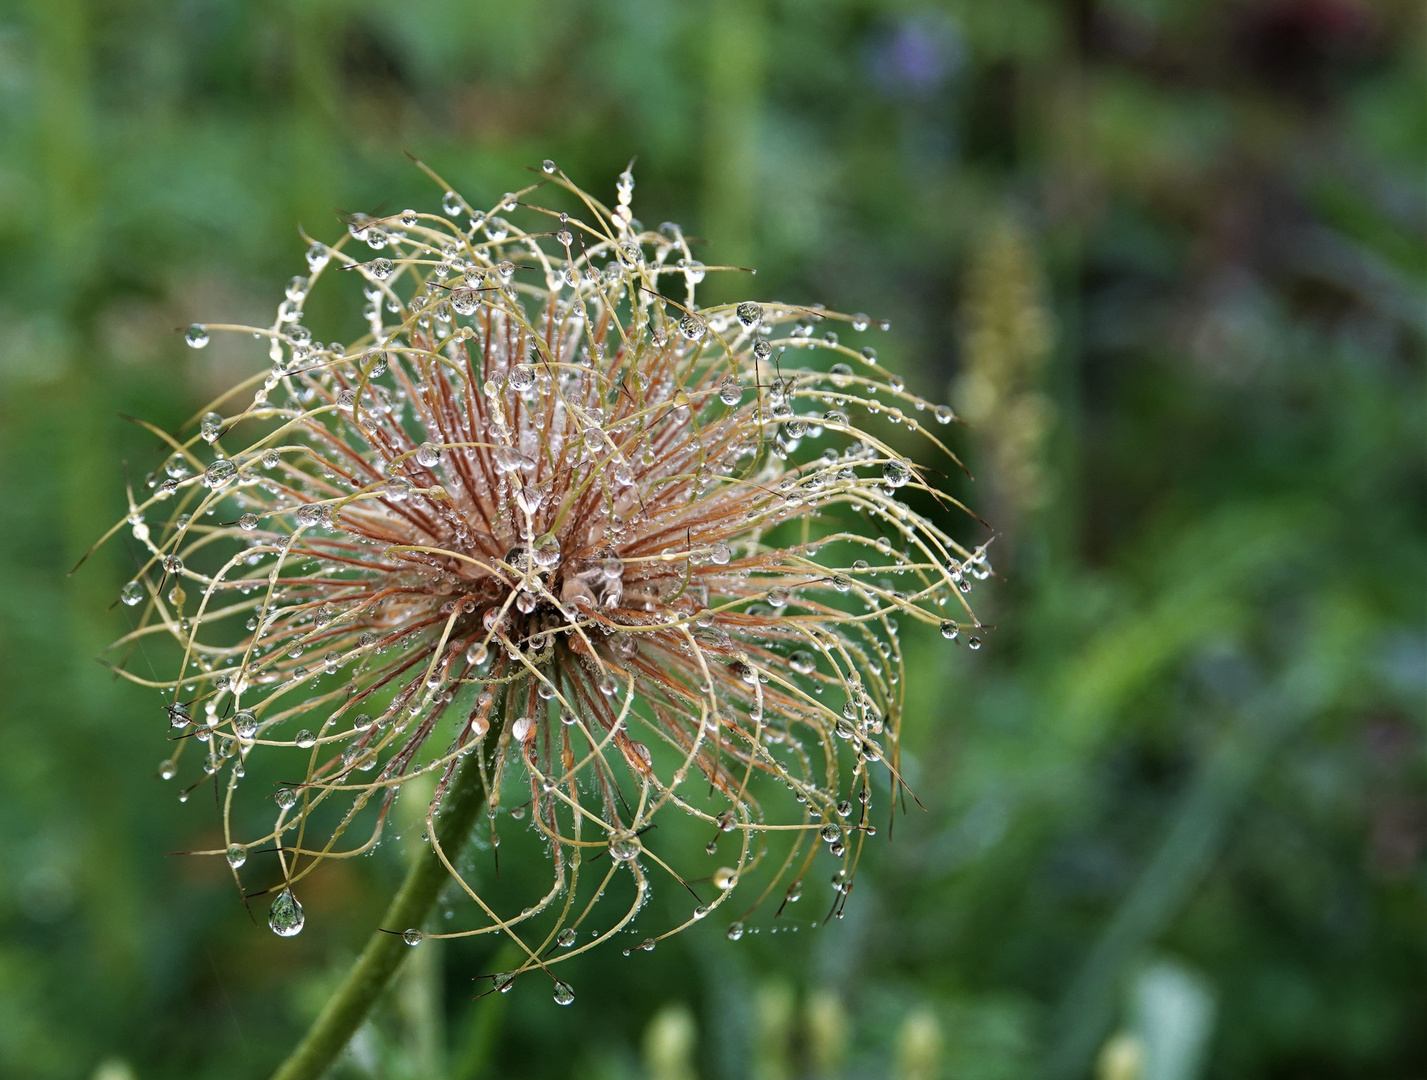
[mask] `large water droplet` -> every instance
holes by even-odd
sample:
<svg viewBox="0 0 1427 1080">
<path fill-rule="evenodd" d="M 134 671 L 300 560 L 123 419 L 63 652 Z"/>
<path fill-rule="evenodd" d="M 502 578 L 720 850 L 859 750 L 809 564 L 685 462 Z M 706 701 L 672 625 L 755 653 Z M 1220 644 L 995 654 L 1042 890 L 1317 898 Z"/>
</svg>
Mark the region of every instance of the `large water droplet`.
<svg viewBox="0 0 1427 1080">
<path fill-rule="evenodd" d="M 203 483 L 207 487 L 215 489 L 223 487 L 237 475 L 237 467 L 230 459 L 218 459 L 211 464 L 205 472 Z"/>
<path fill-rule="evenodd" d="M 302 907 L 289 888 L 284 888 L 276 897 L 270 909 L 269 918 L 269 926 L 277 936 L 290 937 L 300 934 L 305 922 L 305 918 Z"/>
<path fill-rule="evenodd" d="M 191 348 L 200 349 L 206 347 L 210 340 L 208 331 L 204 325 L 195 323 L 188 328 L 185 334 L 185 341 Z"/>
<path fill-rule="evenodd" d="M 911 471 L 903 462 L 893 460 L 886 463 L 883 468 L 883 479 L 887 486 L 893 488 L 899 488 L 906 485 L 911 478 Z"/>
<path fill-rule="evenodd" d="M 634 859 L 639 853 L 641 849 L 640 841 L 633 834 L 617 834 L 611 840 L 609 846 L 611 857 L 618 861 L 628 861 Z"/>
</svg>

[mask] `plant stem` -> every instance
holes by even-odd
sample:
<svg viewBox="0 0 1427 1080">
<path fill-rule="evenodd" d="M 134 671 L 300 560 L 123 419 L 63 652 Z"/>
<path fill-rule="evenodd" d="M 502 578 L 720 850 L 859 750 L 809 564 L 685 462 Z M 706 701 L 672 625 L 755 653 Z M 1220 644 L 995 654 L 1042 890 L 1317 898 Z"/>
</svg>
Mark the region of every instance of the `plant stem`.
<svg viewBox="0 0 1427 1080">
<path fill-rule="evenodd" d="M 382 929 L 375 932 L 337 991 L 328 1000 L 307 1034 L 272 1076 L 272 1080 L 317 1080 L 329 1068 L 367 1016 L 410 950 L 400 934 L 408 928 L 421 928 L 450 874 L 433 849 L 427 848 L 419 855 L 381 920 Z M 452 857 L 463 847 L 485 799 L 485 783 L 474 754 L 469 756 L 458 768 L 445 795 L 435 830 L 442 848 Z"/>
</svg>

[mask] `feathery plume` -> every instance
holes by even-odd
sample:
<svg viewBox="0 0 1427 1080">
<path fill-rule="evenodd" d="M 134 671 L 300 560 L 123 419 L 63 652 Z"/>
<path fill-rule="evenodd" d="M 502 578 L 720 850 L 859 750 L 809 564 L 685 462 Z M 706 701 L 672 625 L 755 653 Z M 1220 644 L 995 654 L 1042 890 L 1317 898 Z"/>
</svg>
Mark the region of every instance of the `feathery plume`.
<svg viewBox="0 0 1427 1080">
<path fill-rule="evenodd" d="M 216 785 L 232 874 L 265 878 L 272 930 L 286 936 L 302 930 L 301 883 L 322 861 L 365 854 L 379 843 L 397 790 L 420 776 L 434 778 L 427 833 L 469 904 L 464 923 L 439 936 L 509 934 L 526 957 L 518 970 L 494 976 L 500 989 L 522 970 L 549 967 L 628 930 L 648 898 L 655 873 L 667 874 L 690 897 L 685 913 L 637 948 L 698 921 L 755 882 L 727 932 L 735 940 L 758 904 L 796 902 L 821 854 L 833 864 L 831 914 L 840 915 L 873 814 L 874 772 L 884 769 L 895 797 L 903 677 L 898 619 L 930 623 L 951 639 L 978 628 L 964 595 L 989 572 L 984 549 L 968 550 L 902 499 L 913 490 L 952 506 L 919 469 L 868 428 L 867 416 L 906 426 L 948 454 L 931 427 L 952 421 L 950 408 L 927 405 L 829 326 L 865 334 L 871 319 L 781 303 L 697 306 L 695 289 L 707 271 L 674 224 L 646 232 L 631 214 L 632 173 L 620 175 L 615 206 L 601 205 L 547 161 L 538 182 L 481 212 L 447 189 L 442 214 L 353 215 L 341 243 L 310 242 L 307 276 L 293 278 L 271 327 L 192 326 L 186 340 L 200 349 L 216 331 L 247 333 L 266 341 L 273 365 L 213 404 L 189 438 L 164 437 L 171 451 L 126 518 L 146 560 L 121 597 L 140 619 L 115 645 L 117 670 L 164 693 L 178 751 L 161 769 Z M 548 888 L 509 910 L 498 910 L 458 851 L 443 851 L 434 824 L 458 773 L 473 761 L 490 817 L 474 831 L 494 846 L 500 815 L 529 822 L 550 862 Z M 362 282 L 367 333 L 347 345 L 314 341 L 302 318 L 310 291 L 335 276 Z M 267 755 L 282 756 L 290 783 L 258 793 L 272 805 L 256 835 L 241 833 L 245 772 Z M 659 842 L 650 830 L 672 812 L 704 823 L 708 848 Z M 170 676 L 146 678 L 132 659 L 172 650 Z M 561 188 L 575 215 L 531 203 L 540 188 Z M 557 1002 L 574 994 L 557 979 Z"/>
</svg>

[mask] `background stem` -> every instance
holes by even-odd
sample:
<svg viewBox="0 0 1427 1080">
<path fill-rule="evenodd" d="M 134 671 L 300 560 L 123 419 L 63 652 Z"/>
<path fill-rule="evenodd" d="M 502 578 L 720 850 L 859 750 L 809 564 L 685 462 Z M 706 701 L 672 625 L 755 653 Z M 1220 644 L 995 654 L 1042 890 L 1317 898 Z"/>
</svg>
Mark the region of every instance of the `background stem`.
<svg viewBox="0 0 1427 1080">
<path fill-rule="evenodd" d="M 328 1001 L 301 1042 L 275 1072 L 271 1080 L 316 1080 L 328 1069 L 368 1014 L 411 949 L 400 936 L 405 929 L 421 927 L 450 876 L 433 849 L 428 848 L 416 859 L 402 885 L 383 916 L 380 929 L 374 933 L 338 990 Z M 465 842 L 485 798 L 485 782 L 474 756 L 468 756 L 454 776 L 435 829 L 441 845 L 453 858 Z"/>
</svg>

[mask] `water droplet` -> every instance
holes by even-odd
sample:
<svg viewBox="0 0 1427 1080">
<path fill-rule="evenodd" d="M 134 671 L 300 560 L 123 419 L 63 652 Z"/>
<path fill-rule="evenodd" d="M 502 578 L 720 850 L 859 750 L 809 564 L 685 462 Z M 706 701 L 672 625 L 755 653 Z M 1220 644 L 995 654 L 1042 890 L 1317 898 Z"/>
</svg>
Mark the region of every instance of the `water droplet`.
<svg viewBox="0 0 1427 1080">
<path fill-rule="evenodd" d="M 213 462 L 206 470 L 203 482 L 205 486 L 214 489 L 221 488 L 231 481 L 237 474 L 237 466 L 229 459 L 221 458 Z"/>
<path fill-rule="evenodd" d="M 810 674 L 816 669 L 816 660 L 812 653 L 805 650 L 798 650 L 789 655 L 788 659 L 789 667 L 796 673 L 805 675 Z"/>
<path fill-rule="evenodd" d="M 744 933 L 744 926 L 742 922 L 735 922 L 729 926 L 726 935 L 727 939 L 731 941 L 736 941 L 740 940 Z"/>
<path fill-rule="evenodd" d="M 699 316 L 691 312 L 683 315 L 679 321 L 679 330 L 684 337 L 691 341 L 697 341 L 704 337 L 707 331 L 707 323 Z"/>
<path fill-rule="evenodd" d="M 255 714 L 252 710 L 244 709 L 236 713 L 233 718 L 233 725 L 236 735 L 242 740 L 252 739 L 256 734 L 258 725 Z"/>
<path fill-rule="evenodd" d="M 763 309 L 759 304 L 746 301 L 737 305 L 736 315 L 740 323 L 745 327 L 750 328 L 756 325 L 763 318 Z"/>
<path fill-rule="evenodd" d="M 413 928 L 408 928 L 402 935 L 403 941 L 409 946 L 414 947 L 420 944 L 423 939 L 423 935 L 419 929 Z"/>
<path fill-rule="evenodd" d="M 238 869 L 245 864 L 247 856 L 247 850 L 243 845 L 233 844 L 226 849 L 226 860 L 229 866 L 234 869 Z"/>
<path fill-rule="evenodd" d="M 278 806 L 284 810 L 289 809 L 296 805 L 298 798 L 296 792 L 289 788 L 279 788 L 275 794 L 275 800 Z"/>
<path fill-rule="evenodd" d="M 570 948 L 576 943 L 576 930 L 567 928 L 560 931 L 556 938 L 556 944 L 562 948 Z"/>
<path fill-rule="evenodd" d="M 553 1000 L 558 1005 L 564 1006 L 569 1005 L 574 1001 L 575 997 L 573 989 L 566 983 L 557 981 L 554 985 L 553 994 Z"/>
<path fill-rule="evenodd" d="M 173 779 L 177 771 L 175 763 L 170 759 L 166 759 L 159 764 L 158 773 L 163 780 L 169 780 Z"/>
<path fill-rule="evenodd" d="M 460 196 L 453 191 L 449 190 L 443 194 L 442 203 L 442 209 L 448 216 L 456 217 L 462 214 L 464 207 L 464 203 Z"/>
<path fill-rule="evenodd" d="M 971 650 L 979 650 L 982 646 L 982 640 L 977 637 L 972 637 L 968 639 L 967 645 Z"/>
<path fill-rule="evenodd" d="M 315 745 L 317 740 L 316 735 L 311 731 L 307 729 L 302 729 L 295 735 L 295 742 L 298 747 L 306 749 Z"/>
<path fill-rule="evenodd" d="M 952 409 L 945 405 L 939 405 L 934 408 L 934 416 L 937 422 L 944 425 L 951 423 L 954 418 L 954 414 Z"/>
<path fill-rule="evenodd" d="M 640 841 L 632 834 L 624 833 L 614 835 L 609 844 L 609 849 L 612 858 L 619 861 L 628 861 L 634 859 L 639 853 L 641 849 Z"/>
<path fill-rule="evenodd" d="M 721 867 L 713 875 L 712 880 L 715 888 L 725 892 L 731 890 L 737 882 L 737 873 L 733 868 Z"/>
<path fill-rule="evenodd" d="M 269 918 L 269 926 L 277 936 L 293 937 L 302 931 L 305 921 L 302 907 L 288 887 L 279 892 L 270 909 Z"/>
<path fill-rule="evenodd" d="M 185 334 L 185 341 L 191 348 L 198 349 L 206 347 L 210 340 L 208 331 L 204 325 L 195 323 L 188 328 Z"/>
<path fill-rule="evenodd" d="M 741 402 L 743 395 L 743 389 L 739 384 L 736 376 L 731 374 L 723 378 L 720 384 L 719 395 L 721 401 L 726 405 L 735 406 Z"/>
<path fill-rule="evenodd" d="M 134 606 L 141 602 L 144 597 L 144 588 L 141 582 L 137 580 L 132 580 L 123 587 L 120 594 L 122 602 L 128 606 Z"/>
<path fill-rule="evenodd" d="M 553 175 L 557 170 L 556 163 L 550 159 L 545 159 L 542 163 L 542 171 L 548 175 Z"/>
<path fill-rule="evenodd" d="M 417 462 L 424 467 L 431 468 L 437 465 L 440 460 L 440 450 L 436 445 L 430 442 L 424 442 L 418 448 L 415 455 Z"/>
<path fill-rule="evenodd" d="M 940 625 L 940 630 L 941 634 L 945 639 L 955 641 L 959 635 L 959 627 L 954 621 L 948 620 L 943 620 Z"/>
<path fill-rule="evenodd" d="M 899 488 L 906 485 L 911 478 L 911 471 L 905 463 L 893 460 L 886 463 L 883 468 L 883 480 L 889 488 Z"/>
</svg>

